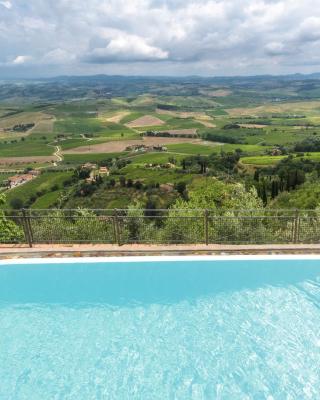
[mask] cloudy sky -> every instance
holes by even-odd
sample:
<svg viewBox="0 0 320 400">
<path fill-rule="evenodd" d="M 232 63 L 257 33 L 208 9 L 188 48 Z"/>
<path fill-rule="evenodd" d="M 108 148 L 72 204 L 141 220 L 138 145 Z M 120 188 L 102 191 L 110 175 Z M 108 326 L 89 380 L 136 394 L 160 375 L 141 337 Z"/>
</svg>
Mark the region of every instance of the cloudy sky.
<svg viewBox="0 0 320 400">
<path fill-rule="evenodd" d="M 320 71 L 320 1 L 314 0 L 0 0 L 0 77 L 35 77 L 65 74 L 95 74 L 99 73 L 137 75 L 224 75 L 279 74 L 301 72 L 306 73 Z"/>
</svg>

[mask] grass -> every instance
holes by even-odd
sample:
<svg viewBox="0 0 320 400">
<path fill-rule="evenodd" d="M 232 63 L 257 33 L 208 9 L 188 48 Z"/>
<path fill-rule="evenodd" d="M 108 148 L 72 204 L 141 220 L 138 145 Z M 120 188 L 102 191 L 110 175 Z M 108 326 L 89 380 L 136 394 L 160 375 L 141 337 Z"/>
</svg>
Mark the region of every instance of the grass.
<svg viewBox="0 0 320 400">
<path fill-rule="evenodd" d="M 168 163 L 170 158 L 172 159 L 173 158 L 178 161 L 185 157 L 183 155 L 175 153 L 157 152 L 153 153 L 149 152 L 151 153 L 147 153 L 135 156 L 128 158 L 131 160 L 132 164 L 136 164 L 143 165 L 148 163 L 159 164 L 163 164 Z"/>
<path fill-rule="evenodd" d="M 45 115 L 40 112 L 24 112 L 16 114 L 6 117 L 0 119 L 0 128 L 11 128 L 15 125 L 21 124 L 36 123 L 44 119 L 45 119 Z"/>
<path fill-rule="evenodd" d="M 268 145 L 286 145 L 295 143 L 301 141 L 306 137 L 306 133 L 302 133 L 297 130 L 292 130 L 292 128 L 282 128 L 278 129 L 277 131 L 272 130 L 268 130 L 266 134 L 262 136 L 264 142 Z"/>
<path fill-rule="evenodd" d="M 175 144 L 167 145 L 168 151 L 172 152 L 185 154 L 192 155 L 209 155 L 215 152 L 216 147 L 220 148 L 222 146 L 214 146 L 198 144 L 188 143 L 182 143 L 180 144 Z"/>
<path fill-rule="evenodd" d="M 0 171 L 0 187 L 2 183 L 6 181 L 9 177 L 13 175 L 12 173 L 1 173 Z"/>
<path fill-rule="evenodd" d="M 11 199 L 17 198 L 21 199 L 24 203 L 28 202 L 32 196 L 37 196 L 37 193 L 42 192 L 47 192 L 42 195 L 47 193 L 54 185 L 58 185 L 59 188 L 61 188 L 64 181 L 72 176 L 73 172 L 71 171 L 65 171 L 61 172 L 46 172 L 42 174 L 38 177 L 27 183 L 16 188 L 10 190 L 6 192 L 6 206 L 9 207 Z"/>
<path fill-rule="evenodd" d="M 320 200 L 320 186 L 318 182 L 315 183 L 311 182 L 307 182 L 296 190 L 289 192 L 285 192 L 280 194 L 273 203 L 272 206 L 274 208 L 285 208 L 304 209 L 309 210 L 318 208 Z"/>
<path fill-rule="evenodd" d="M 16 143 L 0 143 L 0 157 L 13 157 L 42 156 L 48 156 L 53 154 L 53 148 L 46 145 L 46 143 L 36 140 L 32 140 L 28 138 L 24 141 L 20 141 Z"/>
<path fill-rule="evenodd" d="M 111 153 L 83 154 L 65 154 L 64 157 L 64 163 L 76 164 L 80 164 L 88 162 L 95 163 L 111 158 L 119 158 L 126 155 L 126 151 L 121 153 Z"/>
<path fill-rule="evenodd" d="M 229 114 L 223 109 L 221 108 L 216 108 L 216 109 L 208 111 L 207 113 L 208 115 L 213 117 L 218 116 L 225 116 Z"/>
<path fill-rule="evenodd" d="M 52 167 L 52 163 L 51 162 L 43 163 L 23 163 L 19 162 L 21 163 L 11 163 L 4 165 L 0 165 L 0 174 L 1 172 L 1 171 L 5 171 L 9 169 L 9 170 L 14 171 L 22 171 L 28 168 L 32 169 L 41 168 L 47 168 Z M 14 172 L 9 175 L 13 175 L 16 173 Z"/>
<path fill-rule="evenodd" d="M 213 147 L 213 152 L 218 152 L 220 153 L 221 151 L 226 152 L 233 152 L 238 149 L 247 154 L 254 155 L 261 154 L 265 153 L 266 150 L 271 148 L 273 146 L 266 146 L 258 145 L 254 144 L 254 145 L 233 144 L 232 144 L 223 144 L 225 145 Z"/>
<path fill-rule="evenodd" d="M 61 195 L 64 191 L 65 190 L 61 189 L 60 190 L 49 192 L 40 197 L 32 204 L 31 208 L 36 209 L 43 209 L 52 208 L 55 204 Z"/>
<path fill-rule="evenodd" d="M 102 135 L 105 136 L 119 134 L 128 134 L 132 133 L 132 130 L 120 124 L 109 122 L 104 121 L 100 118 L 92 118 L 71 118 L 61 119 L 55 122 L 54 129 L 56 133 L 60 133 L 76 135 L 87 134 L 93 134 L 94 136 L 98 136 Z"/>
<path fill-rule="evenodd" d="M 186 174 L 182 173 L 178 170 L 172 169 L 174 170 L 160 169 L 162 170 L 149 169 L 138 165 L 130 164 L 121 170 L 121 172 L 127 179 L 140 180 L 146 184 L 153 183 L 158 183 L 162 184 L 167 183 L 174 183 L 178 182 L 183 181 L 187 183 L 193 179 L 193 174 Z"/>
<path fill-rule="evenodd" d="M 243 164 L 254 165 L 268 166 L 277 164 L 278 162 L 287 157 L 288 156 L 254 156 L 252 157 L 245 157 L 241 158 L 241 161 Z"/>
<path fill-rule="evenodd" d="M 137 132 L 128 128 L 123 125 L 105 121 L 101 118 L 90 117 L 92 118 L 68 118 L 55 122 L 55 130 L 56 134 L 60 133 L 65 135 L 68 138 L 60 141 L 59 144 L 63 150 L 73 149 L 74 148 L 91 144 L 97 144 L 114 140 L 120 140 L 135 139 L 140 137 Z M 90 140 L 83 137 L 85 135 L 90 135 Z"/>
<path fill-rule="evenodd" d="M 98 163 L 106 159 L 117 157 L 130 159 L 131 163 L 119 171 L 128 179 L 139 180 L 144 182 L 173 183 L 181 181 L 190 182 L 194 176 L 182 173 L 181 168 L 170 170 L 158 170 L 145 168 L 146 163 L 163 164 L 168 162 L 170 158 L 175 158 L 178 162 L 189 155 L 200 155 L 207 156 L 213 153 L 232 152 L 239 148 L 243 152 L 242 163 L 253 166 L 272 166 L 287 156 L 270 156 L 265 154 L 267 150 L 277 145 L 282 145 L 292 148 L 294 144 L 320 131 L 320 127 L 295 129 L 294 125 L 303 125 L 309 122 L 315 125 L 320 125 L 320 101 L 291 101 L 274 103 L 272 99 L 280 94 L 270 88 L 267 100 L 256 97 L 254 91 L 247 92 L 235 89 L 232 95 L 225 98 L 210 98 L 204 95 L 193 95 L 189 93 L 196 89 L 186 87 L 184 93 L 176 94 L 181 88 L 174 89 L 171 95 L 155 94 L 152 90 L 150 95 L 130 95 L 111 99 L 71 101 L 52 103 L 40 110 L 23 104 L 16 115 L 0 118 L 0 126 L 10 127 L 17 123 L 37 122 L 37 126 L 29 133 L 24 134 L 26 140 L 22 141 L 14 134 L 10 134 L 10 139 L 0 139 L 0 157 L 39 156 L 48 156 L 53 154 L 54 148 L 46 145 L 55 140 L 56 134 L 64 134 L 67 139 L 58 143 L 62 150 L 108 142 L 114 140 L 125 140 L 139 138 L 139 131 L 197 128 L 199 136 L 206 132 L 240 139 L 244 144 L 226 144 L 216 145 L 212 142 L 167 144 L 168 152 L 154 152 L 133 155 L 126 152 L 107 154 L 103 153 L 91 154 L 65 154 L 61 166 L 65 168 L 73 168 L 86 162 Z M 38 192 L 43 190 L 44 194 L 36 199 L 31 207 L 38 208 L 52 207 L 63 191 L 62 183 L 65 175 L 73 172 L 56 172 L 51 174 L 45 173 L 32 182 L 7 192 L 8 198 L 19 197 L 26 202 Z M 134 191 L 122 191 L 118 187 L 114 191 L 110 189 L 96 192 L 102 195 L 102 201 L 96 196 L 95 201 L 100 205 L 120 208 L 132 203 L 132 196 L 140 200 L 143 196 Z M 193 112 L 202 113 L 212 117 L 216 128 L 207 128 L 197 121 L 197 116 L 190 114 L 190 118 L 180 118 L 172 114 L 156 114 L 157 104 L 166 104 L 174 106 L 173 110 L 177 112 Z M 124 125 L 144 115 L 152 115 L 163 120 L 164 124 L 157 127 L 143 127 L 131 129 Z M 269 124 L 263 129 L 246 128 L 238 129 L 223 129 L 225 125 L 237 122 L 263 124 L 263 120 Z M 116 124 L 105 119 L 121 112 L 129 112 Z M 90 198 L 73 199 L 74 204 L 91 207 Z M 20 164 L 5 166 L 11 169 L 22 169 L 28 166 L 39 167 L 40 164 Z M 320 153 L 305 153 L 304 158 L 320 162 Z M 307 118 L 289 118 L 293 114 L 305 115 Z M 92 134 L 92 141 L 82 138 L 85 134 Z M 9 175 L 0 173 L 0 183 Z M 50 191 L 54 184 L 58 184 L 58 190 Z M 8 111 L 0 109 L 0 116 Z M 8 143 L 15 138 L 19 141 L 15 143 Z M 165 93 L 165 88 L 161 86 L 161 93 Z"/>
<path fill-rule="evenodd" d="M 107 208 L 111 209 L 116 208 L 122 209 L 128 207 L 133 201 L 133 199 L 140 200 L 143 196 L 143 192 L 138 192 L 133 189 L 122 188 L 117 185 L 117 187 L 110 189 L 101 188 L 91 196 L 81 198 L 77 197 L 70 198 L 65 207 L 72 208 L 82 207 L 87 208 L 96 208 L 100 209 Z"/>
<path fill-rule="evenodd" d="M 188 129 L 196 128 L 199 129 L 203 128 L 203 125 L 192 118 L 185 118 L 169 117 L 171 118 L 166 118 L 165 124 L 159 126 L 155 126 L 147 127 L 148 126 L 136 128 L 140 131 L 154 130 L 163 131 L 169 130 Z M 159 118 L 158 114 L 154 115 Z M 160 115 L 163 120 L 163 115 Z"/>
<path fill-rule="evenodd" d="M 73 139 L 68 139 L 61 141 L 58 143 L 62 150 L 67 150 L 82 146 L 85 146 L 90 144 L 94 144 L 97 142 L 92 140 L 92 141 L 89 142 L 87 139 L 79 138 L 75 138 Z"/>
<path fill-rule="evenodd" d="M 102 185 L 93 195 L 84 198 L 74 197 L 70 198 L 65 207 L 72 208 L 82 207 L 89 208 L 95 208 L 99 209 L 103 208 L 114 209 L 114 208 L 123 209 L 135 203 L 140 204 L 142 208 L 150 197 L 155 201 L 158 208 L 166 208 L 168 205 L 173 203 L 177 196 L 176 192 L 170 193 L 162 192 L 158 188 L 153 194 L 152 192 L 147 195 L 144 190 L 137 190 L 133 188 L 121 187 L 117 178 L 117 185 L 113 188 L 107 188 Z"/>
<path fill-rule="evenodd" d="M 98 133 L 103 131 L 104 127 L 101 121 L 95 118 L 68 118 L 64 119 L 55 121 L 54 129 L 56 133 L 72 133 L 79 134 L 84 133 L 82 134 L 89 133 Z"/>
<path fill-rule="evenodd" d="M 308 159 L 314 161 L 320 161 L 320 152 L 314 152 L 310 153 L 304 153 L 304 156 L 301 158 Z"/>
<path fill-rule="evenodd" d="M 283 159 L 289 156 L 285 155 L 281 156 L 274 156 L 264 155 L 266 156 L 254 157 L 242 157 L 241 160 L 243 164 L 254 165 L 274 165 Z M 315 152 L 311 153 L 306 153 L 302 156 L 295 157 L 297 158 L 301 158 L 310 160 L 315 161 L 320 161 L 320 152 Z"/>
<path fill-rule="evenodd" d="M 122 123 L 120 124 L 126 124 L 135 120 L 147 114 L 143 113 L 144 112 L 131 112 L 131 113 L 123 117 L 120 122 Z"/>
</svg>

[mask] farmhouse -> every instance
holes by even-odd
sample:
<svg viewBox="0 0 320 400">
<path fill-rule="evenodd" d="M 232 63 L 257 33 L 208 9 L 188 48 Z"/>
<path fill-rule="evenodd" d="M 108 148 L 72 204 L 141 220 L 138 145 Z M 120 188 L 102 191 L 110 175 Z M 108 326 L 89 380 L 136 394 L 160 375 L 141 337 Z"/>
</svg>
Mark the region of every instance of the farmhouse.
<svg viewBox="0 0 320 400">
<path fill-rule="evenodd" d="M 169 162 L 168 163 L 162 164 L 155 164 L 151 163 L 145 164 L 145 168 L 162 169 L 172 169 L 177 167 L 173 164 Z"/>
<path fill-rule="evenodd" d="M 12 188 L 19 186 L 27 182 L 31 181 L 34 177 L 35 176 L 29 173 L 28 174 L 18 175 L 8 178 L 9 187 Z"/>
<path fill-rule="evenodd" d="M 92 170 L 97 169 L 97 165 L 95 164 L 93 164 L 89 162 L 86 163 L 81 166 L 82 169 L 90 169 Z"/>
<path fill-rule="evenodd" d="M 31 170 L 27 173 L 35 177 L 40 175 L 41 173 L 41 171 L 39 170 Z"/>
<path fill-rule="evenodd" d="M 134 145 L 128 146 L 126 148 L 126 151 L 138 152 L 157 151 L 167 151 L 167 147 L 160 145 L 153 145 L 149 146 L 142 144 L 138 144 Z"/>
<path fill-rule="evenodd" d="M 97 169 L 97 165 L 89 162 L 86 163 L 81 166 L 82 169 Z"/>
<path fill-rule="evenodd" d="M 102 174 L 107 174 L 105 175 L 109 176 L 110 172 L 108 168 L 106 167 L 100 167 L 99 169 L 99 173 Z"/>
<path fill-rule="evenodd" d="M 134 144 L 136 145 L 131 145 L 126 147 L 125 151 L 139 152 L 140 151 L 147 151 L 148 148 L 149 147 L 143 144 Z"/>
<path fill-rule="evenodd" d="M 154 151 L 167 151 L 167 147 L 159 145 L 153 145 L 155 146 L 151 146 L 151 149 Z"/>
<path fill-rule="evenodd" d="M 277 147 L 276 147 L 272 149 L 271 154 L 273 156 L 277 156 L 282 155 L 282 153 L 281 149 L 280 149 Z"/>
</svg>

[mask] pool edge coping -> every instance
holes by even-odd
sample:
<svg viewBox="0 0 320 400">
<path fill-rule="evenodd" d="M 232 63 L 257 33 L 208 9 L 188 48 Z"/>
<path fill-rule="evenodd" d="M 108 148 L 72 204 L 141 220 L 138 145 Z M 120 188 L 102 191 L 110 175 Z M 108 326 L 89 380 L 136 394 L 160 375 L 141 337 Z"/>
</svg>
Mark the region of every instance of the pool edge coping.
<svg viewBox="0 0 320 400">
<path fill-rule="evenodd" d="M 86 264 L 115 263 L 160 262 L 203 261 L 246 261 L 289 260 L 320 260 L 320 255 L 302 254 L 263 254 L 259 255 L 192 255 L 188 256 L 184 255 L 180 256 L 127 256 L 120 257 L 118 256 L 102 257 L 67 257 L 69 258 L 57 257 L 31 258 L 7 259 L 0 259 L 0 266 L 8 265 L 25 264 L 75 264 L 86 263 Z"/>
</svg>

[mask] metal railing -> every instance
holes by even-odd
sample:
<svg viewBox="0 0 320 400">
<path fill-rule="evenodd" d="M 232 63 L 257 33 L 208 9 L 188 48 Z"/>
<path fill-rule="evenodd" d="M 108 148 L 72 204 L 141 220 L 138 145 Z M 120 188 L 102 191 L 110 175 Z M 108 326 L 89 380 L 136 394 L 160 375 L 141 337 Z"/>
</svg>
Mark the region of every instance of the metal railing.
<svg viewBox="0 0 320 400">
<path fill-rule="evenodd" d="M 23 209 L 18 211 L 6 210 L 1 218 L 12 222 L 20 233 L 13 238 L 9 239 L 0 234 L 0 243 L 27 243 L 30 247 L 34 244 L 48 243 L 101 243 L 122 245 L 139 243 L 154 244 L 251 244 L 320 243 L 320 210 L 276 210 L 270 209 L 248 210 L 215 210 L 189 209 L 143 210 L 139 209 L 87 210 L 78 209 L 74 210 L 27 210 Z"/>
</svg>

